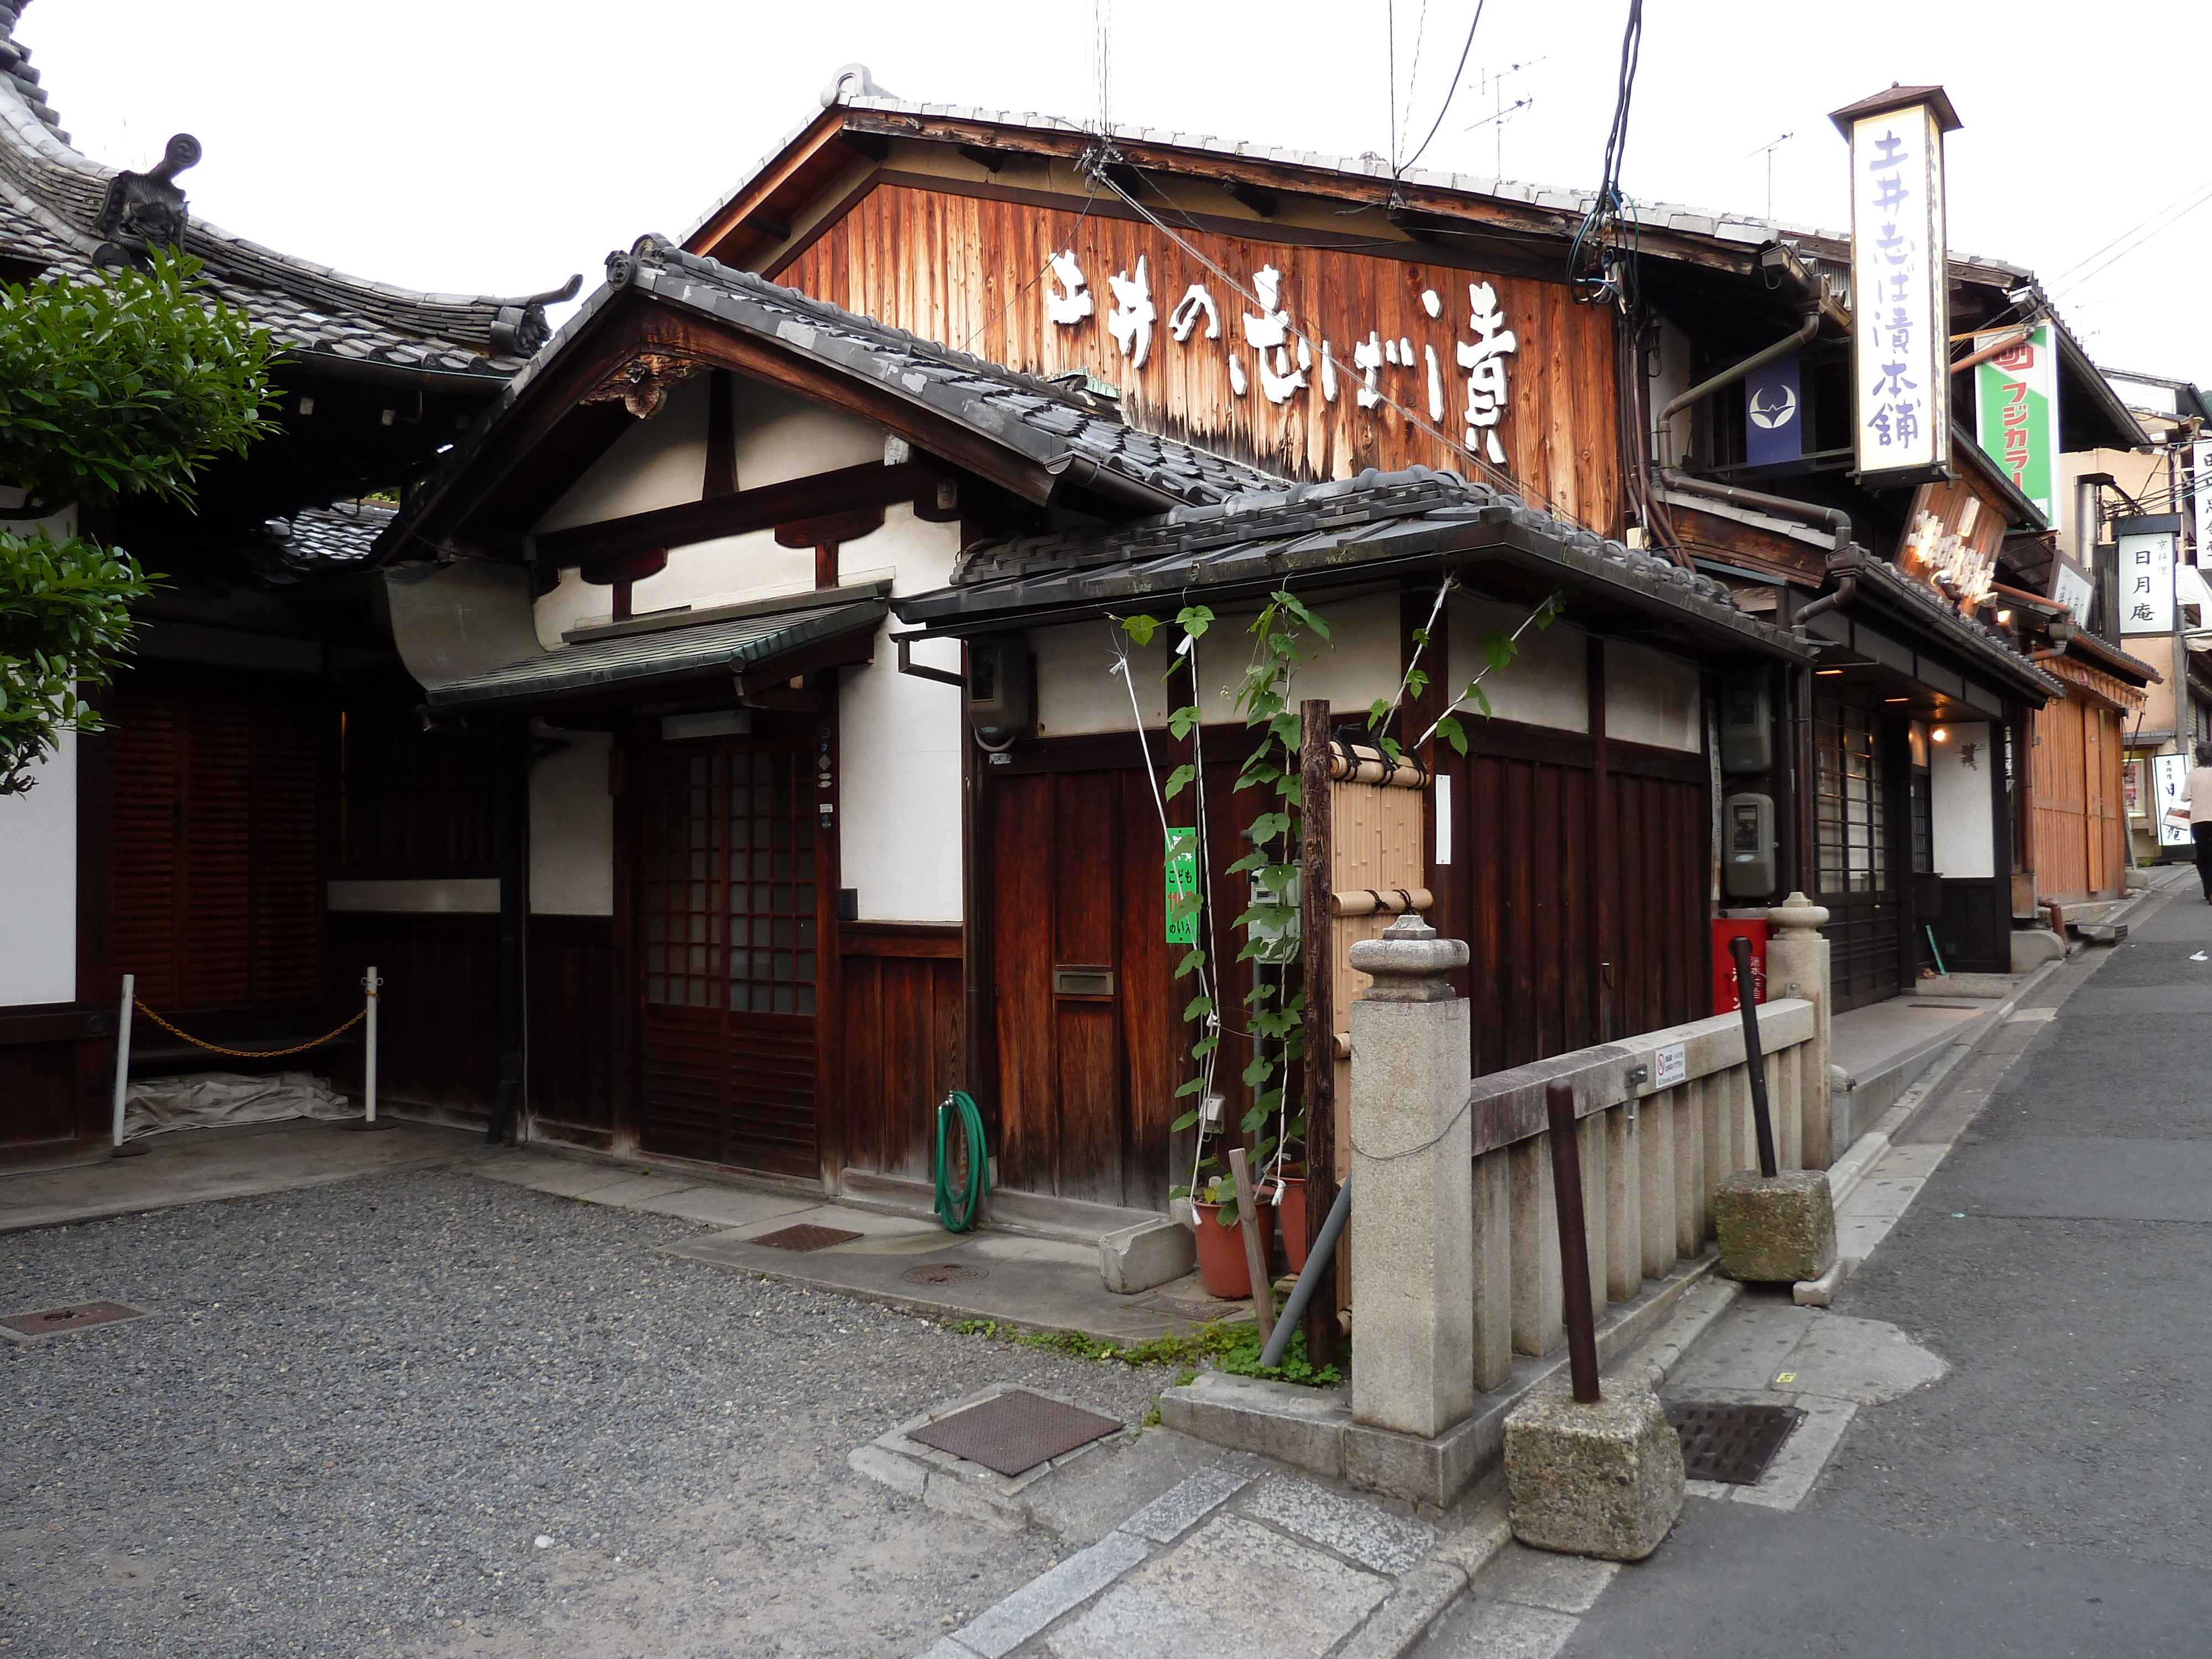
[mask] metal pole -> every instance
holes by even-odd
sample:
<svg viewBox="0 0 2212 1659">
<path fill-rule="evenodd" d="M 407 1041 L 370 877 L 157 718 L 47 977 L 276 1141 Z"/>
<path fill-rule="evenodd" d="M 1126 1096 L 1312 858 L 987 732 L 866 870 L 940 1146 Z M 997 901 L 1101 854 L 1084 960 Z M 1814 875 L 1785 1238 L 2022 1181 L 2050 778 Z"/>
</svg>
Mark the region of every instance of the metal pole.
<svg viewBox="0 0 2212 1659">
<path fill-rule="evenodd" d="M 1751 963 L 1752 947 L 1750 939 L 1739 933 L 1730 940 L 1729 949 L 1735 962 L 1737 993 L 1743 1024 L 1746 1054 L 1761 1176 L 1771 1180 L 1779 1173 L 1766 1087 L 1755 1001 L 1756 988 Z"/>
<path fill-rule="evenodd" d="M 1267 1272 L 1267 1249 L 1261 1233 L 1255 1189 L 1250 1176 L 1246 1150 L 1240 1146 L 1231 1149 L 1229 1158 L 1237 1198 L 1240 1228 L 1252 1287 L 1253 1303 L 1258 1331 L 1264 1346 L 1273 1340 L 1273 1284 Z"/>
<path fill-rule="evenodd" d="M 118 1019 L 112 1096 L 112 1146 L 118 1150 L 124 1146 L 133 1013 L 135 1000 L 135 974 L 123 975 Z"/>
<path fill-rule="evenodd" d="M 1279 1365 L 1288 1345 L 1317 1288 L 1325 1282 L 1333 1285 L 1329 1272 L 1338 1241 L 1348 1218 L 1351 1193 L 1350 1176 L 1338 1188 L 1328 1215 L 1312 1240 L 1306 1265 L 1300 1274 L 1262 1353 L 1261 1363 L 1263 1369 Z M 1310 1338 L 1309 1359 L 1312 1358 Z"/>
<path fill-rule="evenodd" d="M 1567 1334 L 1572 1397 L 1578 1403 L 1595 1403 L 1601 1398 L 1573 1085 L 1569 1079 L 1554 1079 L 1547 1085 L 1547 1104 L 1552 1165 L 1562 1262 L 1564 1311 Z"/>
<path fill-rule="evenodd" d="M 365 1122 L 374 1124 L 376 1121 L 378 1054 L 377 1049 L 379 994 L 382 982 L 374 966 L 371 964 L 362 981 L 366 995 L 365 1028 L 365 1071 L 364 1074 Z"/>
</svg>

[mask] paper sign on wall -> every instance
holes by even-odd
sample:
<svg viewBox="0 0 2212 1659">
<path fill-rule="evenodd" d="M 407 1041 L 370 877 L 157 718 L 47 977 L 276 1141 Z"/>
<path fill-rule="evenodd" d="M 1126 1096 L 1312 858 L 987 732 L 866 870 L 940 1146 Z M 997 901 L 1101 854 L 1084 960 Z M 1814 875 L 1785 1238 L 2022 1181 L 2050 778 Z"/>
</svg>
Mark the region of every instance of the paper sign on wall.
<svg viewBox="0 0 2212 1659">
<path fill-rule="evenodd" d="M 1654 1055 L 1653 1070 L 1653 1085 L 1655 1089 L 1666 1089 L 1686 1082 L 1687 1074 L 1686 1044 L 1674 1044 L 1658 1049 Z"/>
<path fill-rule="evenodd" d="M 1167 833 L 1164 863 L 1165 887 L 1165 939 L 1167 943 L 1192 945 L 1197 943 L 1200 909 L 1196 864 L 1197 832 L 1194 827 L 1171 829 Z"/>
</svg>

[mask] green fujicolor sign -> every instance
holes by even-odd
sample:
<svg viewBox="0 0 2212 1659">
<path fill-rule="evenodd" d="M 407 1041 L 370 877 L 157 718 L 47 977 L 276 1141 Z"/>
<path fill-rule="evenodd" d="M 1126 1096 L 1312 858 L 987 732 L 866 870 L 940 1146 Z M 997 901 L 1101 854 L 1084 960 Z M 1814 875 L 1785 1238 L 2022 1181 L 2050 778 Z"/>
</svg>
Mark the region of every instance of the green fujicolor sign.
<svg viewBox="0 0 2212 1659">
<path fill-rule="evenodd" d="M 1197 942 L 1198 917 L 1201 908 L 1198 896 L 1196 828 L 1170 829 L 1167 834 L 1164 862 L 1165 886 L 1165 942 L 1194 946 Z"/>
<path fill-rule="evenodd" d="M 2060 529 L 2057 408 L 2057 361 L 2052 327 L 2048 323 L 2035 326 L 2027 337 L 1977 366 L 1975 374 L 1978 442 L 2019 490 L 2040 510 L 2051 530 Z M 1977 349 L 2013 331 L 1977 336 Z"/>
</svg>

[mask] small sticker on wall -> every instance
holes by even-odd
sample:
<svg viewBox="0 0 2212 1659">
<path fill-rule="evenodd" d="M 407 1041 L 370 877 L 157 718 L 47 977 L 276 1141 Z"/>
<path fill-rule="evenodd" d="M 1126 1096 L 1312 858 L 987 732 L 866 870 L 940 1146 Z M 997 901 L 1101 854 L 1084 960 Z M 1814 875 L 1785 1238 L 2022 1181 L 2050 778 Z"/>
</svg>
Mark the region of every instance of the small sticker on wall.
<svg viewBox="0 0 2212 1659">
<path fill-rule="evenodd" d="M 1674 1044 L 1659 1049 L 1655 1055 L 1653 1067 L 1654 1087 L 1659 1089 L 1669 1088 L 1685 1082 L 1687 1075 L 1686 1044 Z"/>
</svg>

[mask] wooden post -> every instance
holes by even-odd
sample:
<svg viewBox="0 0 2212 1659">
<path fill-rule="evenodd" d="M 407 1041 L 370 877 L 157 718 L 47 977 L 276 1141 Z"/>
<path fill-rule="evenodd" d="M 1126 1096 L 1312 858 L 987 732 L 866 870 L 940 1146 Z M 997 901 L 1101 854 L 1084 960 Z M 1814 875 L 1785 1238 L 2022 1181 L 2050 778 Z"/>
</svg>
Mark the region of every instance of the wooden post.
<svg viewBox="0 0 2212 1659">
<path fill-rule="evenodd" d="M 1324 699 L 1302 701 L 1302 955 L 1305 989 L 1304 1083 L 1308 1243 L 1316 1242 L 1335 1199 L 1334 934 L 1329 903 L 1331 880 L 1329 703 Z M 1316 1367 L 1336 1362 L 1342 1352 L 1340 1312 L 1342 1251 L 1334 1254 L 1308 1306 L 1304 1323 L 1309 1361 Z"/>
<path fill-rule="evenodd" d="M 1589 1255 L 1587 1241 L 1574 1092 L 1571 1080 L 1556 1078 L 1547 1085 L 1547 1109 L 1562 1271 L 1565 1316 L 1573 1400 L 1580 1403 L 1595 1403 L 1600 1397 Z"/>
<path fill-rule="evenodd" d="M 135 994 L 135 974 L 123 975 L 118 1015 L 112 1105 L 112 1133 L 113 1148 L 120 1149 L 125 1145 L 126 1113 Z"/>
<path fill-rule="evenodd" d="M 1251 1181 L 1246 1149 L 1239 1146 L 1230 1150 L 1229 1159 L 1237 1199 L 1240 1230 L 1252 1286 L 1255 1313 L 1263 1348 L 1272 1337 L 1273 1324 L 1272 1282 L 1267 1273 L 1267 1250 L 1261 1237 L 1255 1191 Z"/>
</svg>

